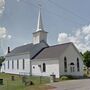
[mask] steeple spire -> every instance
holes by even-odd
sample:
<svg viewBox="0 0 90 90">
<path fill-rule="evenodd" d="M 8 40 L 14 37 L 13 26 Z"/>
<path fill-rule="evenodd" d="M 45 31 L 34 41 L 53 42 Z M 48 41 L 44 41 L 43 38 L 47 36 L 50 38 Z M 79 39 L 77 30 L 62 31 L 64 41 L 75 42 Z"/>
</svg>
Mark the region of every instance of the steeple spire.
<svg viewBox="0 0 90 90">
<path fill-rule="evenodd" d="M 39 11 L 38 20 L 37 27 L 36 31 L 43 31 L 44 30 L 43 25 L 41 12 L 41 6 L 40 4 Z"/>
<path fill-rule="evenodd" d="M 33 34 L 33 44 L 37 44 L 42 42 L 46 42 L 47 44 L 47 33 L 49 32 L 44 31 L 42 19 L 41 10 L 41 4 L 39 4 L 39 12 L 38 19 L 37 28 L 35 32 Z"/>
</svg>

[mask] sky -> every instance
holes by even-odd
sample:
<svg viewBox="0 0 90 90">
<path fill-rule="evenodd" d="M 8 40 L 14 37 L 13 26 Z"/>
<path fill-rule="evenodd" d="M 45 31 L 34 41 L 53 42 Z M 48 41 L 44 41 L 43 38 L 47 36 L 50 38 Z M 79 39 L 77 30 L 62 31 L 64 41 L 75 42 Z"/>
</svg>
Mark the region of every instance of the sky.
<svg viewBox="0 0 90 90">
<path fill-rule="evenodd" d="M 90 50 L 90 0 L 0 0 L 0 56 L 3 52 L 5 55 L 7 51 L 7 47 L 10 46 L 12 50 L 13 49 L 16 47 L 27 44 L 28 43 L 32 43 L 32 33 L 36 31 L 37 22 L 38 16 L 39 7 L 38 4 L 41 4 L 42 6 L 42 14 L 43 20 L 44 30 L 48 32 L 48 44 L 51 45 L 60 44 L 62 43 L 73 42 L 80 51 L 81 52 L 85 52 L 86 50 Z"/>
</svg>

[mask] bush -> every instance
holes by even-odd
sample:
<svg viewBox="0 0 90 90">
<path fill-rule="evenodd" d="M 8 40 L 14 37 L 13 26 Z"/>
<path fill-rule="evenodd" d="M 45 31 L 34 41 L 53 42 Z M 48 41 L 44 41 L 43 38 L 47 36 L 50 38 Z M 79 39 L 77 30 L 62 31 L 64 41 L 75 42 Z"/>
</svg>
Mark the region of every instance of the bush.
<svg viewBox="0 0 90 90">
<path fill-rule="evenodd" d="M 74 76 L 68 75 L 66 76 L 70 79 L 76 79 Z"/>
<path fill-rule="evenodd" d="M 68 80 L 70 79 L 66 76 L 61 76 L 60 80 Z"/>
<path fill-rule="evenodd" d="M 60 79 L 61 80 L 69 80 L 76 79 L 72 76 L 70 75 L 63 75 L 65 76 L 61 76 Z"/>
<path fill-rule="evenodd" d="M 83 75 L 84 78 L 88 78 L 88 75 L 86 74 Z"/>
</svg>

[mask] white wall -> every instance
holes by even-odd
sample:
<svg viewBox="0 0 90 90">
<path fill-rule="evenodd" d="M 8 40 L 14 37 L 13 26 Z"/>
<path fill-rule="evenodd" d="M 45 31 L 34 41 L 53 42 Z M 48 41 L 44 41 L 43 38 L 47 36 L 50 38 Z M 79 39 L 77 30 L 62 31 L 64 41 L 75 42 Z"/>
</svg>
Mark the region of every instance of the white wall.
<svg viewBox="0 0 90 90">
<path fill-rule="evenodd" d="M 40 60 L 42 61 L 38 60 L 32 60 L 32 75 L 38 75 L 45 76 L 49 76 L 53 73 L 57 76 L 55 77 L 59 77 L 59 63 L 57 59 L 52 60 L 46 59 L 48 60 Z M 40 67 L 37 65 L 41 65 L 41 68 L 44 62 L 46 65 L 46 72 L 42 72 L 40 71 Z M 34 67 L 36 68 L 33 68 Z"/>
<path fill-rule="evenodd" d="M 33 44 L 37 44 L 41 42 L 39 41 L 45 40 L 43 41 L 47 42 L 47 32 L 43 31 L 39 31 L 34 33 L 33 34 Z"/>
<path fill-rule="evenodd" d="M 63 75 L 68 75 L 79 76 L 83 76 L 83 63 L 82 59 L 73 46 L 74 45 L 70 45 L 67 49 L 60 57 L 60 74 Z M 70 68 L 70 64 L 72 61 L 75 65 L 75 72 L 71 73 Z M 67 59 L 67 72 L 64 72 L 64 59 L 65 55 Z M 79 63 L 80 61 L 79 65 L 80 63 L 80 71 L 77 71 L 77 58 L 79 58 Z"/>
<path fill-rule="evenodd" d="M 32 75 L 36 75 L 49 76 L 53 73 L 57 76 L 55 77 L 59 77 L 61 75 L 70 75 L 79 76 L 83 76 L 83 63 L 82 59 L 79 54 L 78 54 L 76 50 L 73 46 L 72 43 L 65 51 L 65 53 L 64 51 L 60 57 L 56 57 L 59 59 L 50 59 L 36 60 L 32 60 L 31 63 L 32 67 L 31 65 L 32 73 L 31 71 Z M 5 71 L 3 66 L 1 70 L 3 72 L 10 73 L 19 74 L 21 72 L 30 73 L 30 56 L 29 54 L 25 54 L 23 55 L 15 56 L 6 58 L 5 62 L 4 62 L 6 67 Z M 46 72 L 42 72 L 41 74 L 40 67 L 39 69 L 38 65 L 42 65 L 44 62 L 46 65 Z M 72 61 L 75 65 L 75 72 L 71 73 L 70 68 L 70 64 Z M 64 72 L 64 59 L 65 55 L 67 59 L 67 66 L 68 64 L 67 68 L 67 72 Z M 79 58 L 80 66 L 80 70 L 78 73 L 77 68 L 77 58 Z M 22 66 L 22 60 L 25 59 L 25 68 L 23 71 Z M 16 62 L 17 58 L 18 59 L 20 64 L 19 67 L 20 67 L 19 69 L 15 68 L 17 67 Z M 10 62 L 10 69 L 7 68 L 8 64 L 7 66 L 7 60 L 11 61 Z M 14 61 L 15 66 L 13 70 L 12 67 L 12 60 L 14 60 Z M 36 68 L 33 68 L 34 67 Z"/>
<path fill-rule="evenodd" d="M 1 71 L 6 73 L 19 74 L 30 74 L 30 58 L 29 60 L 30 56 L 29 54 L 25 54 L 27 55 L 22 55 L 10 57 L 7 57 L 5 61 L 2 63 L 5 64 L 5 68 L 6 67 L 4 71 L 4 66 L 2 66 L 2 70 Z M 23 58 L 25 61 L 25 69 L 23 69 Z M 12 59 L 14 62 L 14 68 L 12 70 Z M 19 69 L 17 69 L 17 59 L 19 62 Z M 8 67 L 8 59 L 9 61 L 9 70 Z"/>
</svg>

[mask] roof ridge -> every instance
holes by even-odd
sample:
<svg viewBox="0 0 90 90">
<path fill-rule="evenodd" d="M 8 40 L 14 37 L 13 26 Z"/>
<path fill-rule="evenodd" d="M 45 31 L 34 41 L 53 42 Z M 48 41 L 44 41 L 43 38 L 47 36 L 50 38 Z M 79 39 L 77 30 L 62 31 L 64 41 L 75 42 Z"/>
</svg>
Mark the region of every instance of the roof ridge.
<svg viewBox="0 0 90 90">
<path fill-rule="evenodd" d="M 62 45 L 69 44 L 74 44 L 71 42 L 66 43 L 58 44 L 50 46 L 48 47 L 53 47 Z"/>
</svg>

